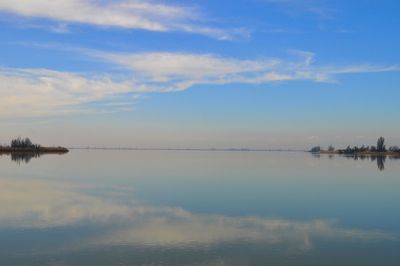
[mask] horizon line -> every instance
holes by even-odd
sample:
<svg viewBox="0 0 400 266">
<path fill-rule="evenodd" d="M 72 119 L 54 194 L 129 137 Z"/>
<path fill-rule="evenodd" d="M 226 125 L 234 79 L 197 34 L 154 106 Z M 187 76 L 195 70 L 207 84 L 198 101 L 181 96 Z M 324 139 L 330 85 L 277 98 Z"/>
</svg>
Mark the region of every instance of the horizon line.
<svg viewBox="0 0 400 266">
<path fill-rule="evenodd" d="M 278 149 L 258 148 L 260 149 L 254 148 L 188 148 L 164 148 L 158 147 L 154 148 L 146 147 L 67 147 L 68 149 L 73 150 L 127 150 L 150 151 L 233 151 L 238 152 L 242 151 L 255 152 L 305 152 L 308 150 L 298 149 Z"/>
</svg>

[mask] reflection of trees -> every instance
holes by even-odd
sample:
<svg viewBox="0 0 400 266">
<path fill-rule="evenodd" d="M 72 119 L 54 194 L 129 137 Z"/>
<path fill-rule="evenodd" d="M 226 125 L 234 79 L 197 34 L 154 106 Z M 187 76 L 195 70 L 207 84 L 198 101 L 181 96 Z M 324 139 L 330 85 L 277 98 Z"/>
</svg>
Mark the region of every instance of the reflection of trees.
<svg viewBox="0 0 400 266">
<path fill-rule="evenodd" d="M 380 171 L 383 171 L 385 168 L 385 164 L 387 156 L 385 155 L 376 155 L 378 156 L 373 155 L 369 156 L 363 155 L 356 155 L 352 156 L 347 156 L 347 158 L 352 158 L 355 160 L 364 160 L 368 158 L 372 161 L 370 162 L 377 162 L 377 166 Z M 397 159 L 400 157 L 392 157 Z"/>
<path fill-rule="evenodd" d="M 315 158 L 319 158 L 322 156 L 318 153 L 312 153 L 312 156 Z"/>
<path fill-rule="evenodd" d="M 400 155 L 375 155 L 357 154 L 351 155 L 347 154 L 345 155 L 336 155 L 337 156 L 343 157 L 348 159 L 351 160 L 351 159 L 356 161 L 361 160 L 361 161 L 368 160 L 369 160 L 374 163 L 376 160 L 377 168 L 381 171 L 385 170 L 385 165 L 387 157 L 391 160 L 396 160 L 400 159 Z M 330 155 L 329 153 L 328 158 L 332 160 L 335 156 L 335 155 L 331 154 Z M 314 159 L 315 158 L 320 158 L 320 155 L 313 154 Z"/>
<path fill-rule="evenodd" d="M 22 151 L 14 151 L 12 152 L 0 152 L 0 156 L 6 155 L 11 157 L 11 160 L 17 163 L 18 164 L 24 163 L 28 163 L 30 162 L 32 158 L 38 158 L 43 155 L 46 154 L 50 154 L 54 155 L 56 154 L 61 155 L 67 153 L 65 152 L 49 152 L 29 151 L 30 152 Z"/>
<path fill-rule="evenodd" d="M 11 160 L 17 162 L 19 165 L 21 162 L 25 163 L 29 163 L 32 158 L 37 158 L 41 156 L 41 154 L 36 152 L 31 152 L 33 153 L 11 153 Z"/>
<path fill-rule="evenodd" d="M 383 171 L 385 169 L 385 165 L 386 157 L 388 156 L 371 156 L 371 161 L 375 161 L 376 159 L 377 163 L 377 166 L 380 171 Z"/>
</svg>

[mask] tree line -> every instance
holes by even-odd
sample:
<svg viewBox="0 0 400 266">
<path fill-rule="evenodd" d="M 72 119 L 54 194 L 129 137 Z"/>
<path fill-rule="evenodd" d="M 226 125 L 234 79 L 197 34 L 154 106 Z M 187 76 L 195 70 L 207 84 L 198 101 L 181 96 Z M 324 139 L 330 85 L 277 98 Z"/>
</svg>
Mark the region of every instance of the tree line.
<svg viewBox="0 0 400 266">
<path fill-rule="evenodd" d="M 23 149 L 35 150 L 39 150 L 41 146 L 37 144 L 32 143 L 32 141 L 28 138 L 23 138 L 19 137 L 15 139 L 12 139 L 10 146 L 8 146 L 4 147 L 0 146 L 2 148 Z"/>
<path fill-rule="evenodd" d="M 397 146 L 392 146 L 387 149 L 385 143 L 385 138 L 381 137 L 379 137 L 377 141 L 377 145 L 375 146 L 369 146 L 363 145 L 360 147 L 356 146 L 352 147 L 349 146 L 345 149 L 340 149 L 336 150 L 332 145 L 329 146 L 327 151 L 329 152 L 341 154 L 346 154 L 367 153 L 382 153 L 387 152 L 400 153 L 400 148 Z M 315 153 L 320 153 L 322 150 L 320 146 L 314 146 L 310 151 L 310 152 Z"/>
</svg>

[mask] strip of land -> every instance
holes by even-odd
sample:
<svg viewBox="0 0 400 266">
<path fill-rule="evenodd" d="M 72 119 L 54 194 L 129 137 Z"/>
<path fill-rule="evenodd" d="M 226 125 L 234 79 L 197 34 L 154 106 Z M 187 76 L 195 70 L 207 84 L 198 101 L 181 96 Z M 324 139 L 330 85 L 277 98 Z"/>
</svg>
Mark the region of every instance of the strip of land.
<svg viewBox="0 0 400 266">
<path fill-rule="evenodd" d="M 358 155 L 363 156 L 361 155 L 370 156 L 400 156 L 400 152 L 384 151 L 386 152 L 378 152 L 366 151 L 360 152 L 352 151 L 354 152 L 349 152 L 345 150 L 338 150 L 332 151 L 326 150 L 322 150 L 318 153 L 323 154 L 333 154 L 352 155 Z"/>
<path fill-rule="evenodd" d="M 0 147 L 0 153 L 25 153 L 23 152 L 30 153 L 66 153 L 70 151 L 66 148 L 62 147 L 48 147 L 28 148 L 20 148 L 4 147 Z"/>
<path fill-rule="evenodd" d="M 6 154 L 15 153 L 21 153 L 19 154 L 28 153 L 67 153 L 69 150 L 66 148 L 58 146 L 59 147 L 45 147 L 37 144 L 33 144 L 29 138 L 21 139 L 23 138 L 18 138 L 12 140 L 10 145 L 4 146 L 0 146 L 0 153 Z"/>
<path fill-rule="evenodd" d="M 360 147 L 356 146 L 352 147 L 349 146 L 345 149 L 336 149 L 331 145 L 328 149 L 324 150 L 319 146 L 313 147 L 309 152 L 317 154 L 337 154 L 344 155 L 367 156 L 400 156 L 400 148 L 397 146 L 392 146 L 387 149 L 385 145 L 385 139 L 381 136 L 377 141 L 377 146 L 368 146 L 364 145 Z"/>
</svg>

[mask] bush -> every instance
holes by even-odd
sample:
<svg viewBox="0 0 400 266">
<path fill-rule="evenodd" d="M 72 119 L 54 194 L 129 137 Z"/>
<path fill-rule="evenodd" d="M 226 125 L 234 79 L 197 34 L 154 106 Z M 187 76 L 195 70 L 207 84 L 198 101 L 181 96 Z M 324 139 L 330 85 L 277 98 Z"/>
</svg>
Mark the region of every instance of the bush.
<svg viewBox="0 0 400 266">
<path fill-rule="evenodd" d="M 389 148 L 389 151 L 394 152 L 400 152 L 400 148 L 397 146 L 393 146 Z"/>
<path fill-rule="evenodd" d="M 320 153 L 321 149 L 320 146 L 317 146 L 313 147 L 310 151 L 310 152 L 315 153 Z"/>
<path fill-rule="evenodd" d="M 11 142 L 11 148 L 22 149 L 37 149 L 41 146 L 33 144 L 31 140 L 28 138 L 23 139 L 23 138 L 18 137 L 17 139 L 13 139 Z"/>
</svg>

